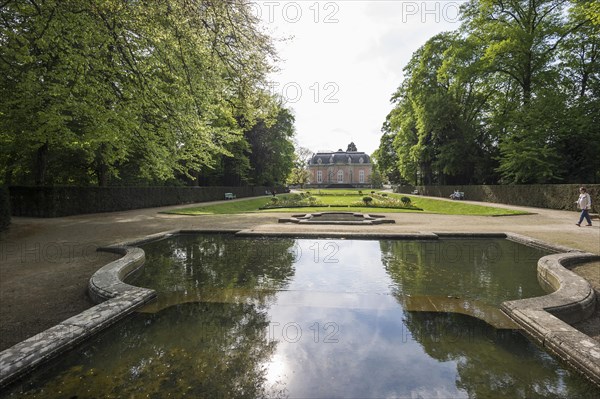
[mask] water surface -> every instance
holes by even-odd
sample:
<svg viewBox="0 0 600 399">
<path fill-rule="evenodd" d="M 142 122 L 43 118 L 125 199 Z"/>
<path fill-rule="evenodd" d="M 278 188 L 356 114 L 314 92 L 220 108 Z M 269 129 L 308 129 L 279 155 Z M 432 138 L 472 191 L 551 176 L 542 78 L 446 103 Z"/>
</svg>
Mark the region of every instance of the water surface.
<svg viewBox="0 0 600 399">
<path fill-rule="evenodd" d="M 504 240 L 379 241 L 275 238 L 253 239 L 222 235 L 178 236 L 145 245 L 147 266 L 131 283 L 158 290 L 158 300 L 22 383 L 19 396 L 70 397 L 200 397 L 211 398 L 300 397 L 313 398 L 440 397 L 598 397 L 599 391 L 496 317 L 501 301 L 545 294 L 537 284 L 536 261 L 544 252 Z"/>
</svg>

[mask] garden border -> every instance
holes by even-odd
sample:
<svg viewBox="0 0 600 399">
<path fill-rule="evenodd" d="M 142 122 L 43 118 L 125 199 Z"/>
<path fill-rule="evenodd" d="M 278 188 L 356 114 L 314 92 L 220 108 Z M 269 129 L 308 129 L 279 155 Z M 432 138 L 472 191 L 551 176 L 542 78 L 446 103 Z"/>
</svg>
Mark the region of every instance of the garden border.
<svg viewBox="0 0 600 399">
<path fill-rule="evenodd" d="M 575 264 L 598 260 L 600 256 L 561 246 L 551 244 L 514 233 L 469 233 L 427 232 L 408 234 L 403 233 L 329 232 L 263 232 L 251 230 L 227 229 L 193 229 L 167 231 L 116 245 L 98 248 L 98 251 L 117 253 L 124 256 L 99 269 L 91 278 L 89 284 L 90 296 L 99 304 L 1 352 L 0 357 L 0 388 L 4 388 L 48 361 L 65 352 L 131 313 L 139 307 L 155 298 L 155 291 L 126 284 L 122 281 L 130 274 L 143 267 L 145 259 L 144 250 L 135 246 L 180 234 L 218 233 L 245 236 L 317 238 L 396 239 L 408 240 L 413 239 L 436 240 L 440 238 L 503 238 L 560 253 L 542 257 L 538 262 L 538 277 L 544 288 L 556 290 L 546 296 L 504 302 L 500 308 L 522 328 L 525 333 L 549 351 L 582 373 L 600 387 L 600 343 L 579 332 L 560 318 L 572 323 L 588 318 L 596 305 L 596 294 L 588 282 L 566 268 Z"/>
</svg>

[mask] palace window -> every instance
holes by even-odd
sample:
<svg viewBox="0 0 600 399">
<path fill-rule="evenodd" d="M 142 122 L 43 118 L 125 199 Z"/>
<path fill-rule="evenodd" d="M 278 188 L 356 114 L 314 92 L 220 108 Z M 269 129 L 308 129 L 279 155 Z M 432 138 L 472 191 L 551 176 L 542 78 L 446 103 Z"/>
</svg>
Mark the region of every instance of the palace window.
<svg viewBox="0 0 600 399">
<path fill-rule="evenodd" d="M 318 170 L 317 173 L 317 183 L 319 183 L 319 184 L 323 182 L 323 174 L 321 170 Z"/>
<path fill-rule="evenodd" d="M 344 174 L 343 170 L 339 170 L 337 174 L 337 182 L 339 183 L 343 183 L 344 181 Z"/>
<path fill-rule="evenodd" d="M 359 173 L 359 183 L 365 183 L 365 172 L 364 170 L 360 170 Z"/>
</svg>

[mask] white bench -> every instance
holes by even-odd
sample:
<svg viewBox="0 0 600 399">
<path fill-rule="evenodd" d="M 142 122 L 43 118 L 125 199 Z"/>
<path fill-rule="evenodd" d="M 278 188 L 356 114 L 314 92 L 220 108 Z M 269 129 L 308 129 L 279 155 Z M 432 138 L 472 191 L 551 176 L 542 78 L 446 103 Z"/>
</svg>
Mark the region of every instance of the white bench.
<svg viewBox="0 0 600 399">
<path fill-rule="evenodd" d="M 236 199 L 236 195 L 232 193 L 225 193 L 224 195 L 226 200 Z"/>
<path fill-rule="evenodd" d="M 464 192 L 455 191 L 454 193 L 450 195 L 450 198 L 456 200 L 463 200 L 465 199 L 465 195 Z"/>
</svg>

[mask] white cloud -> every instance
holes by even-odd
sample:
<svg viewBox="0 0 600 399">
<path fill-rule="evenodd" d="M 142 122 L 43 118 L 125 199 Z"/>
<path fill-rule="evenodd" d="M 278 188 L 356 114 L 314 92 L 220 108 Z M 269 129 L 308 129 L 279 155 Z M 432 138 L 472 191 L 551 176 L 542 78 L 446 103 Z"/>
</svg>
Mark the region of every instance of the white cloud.
<svg viewBox="0 0 600 399">
<path fill-rule="evenodd" d="M 461 2 L 447 1 L 312 1 L 257 1 L 256 5 L 265 26 L 275 37 L 283 38 L 293 36 L 292 40 L 281 42 L 277 47 L 283 61 L 280 66 L 281 71 L 272 75 L 272 80 L 280 85 L 273 90 L 291 100 L 287 105 L 294 109 L 298 143 L 314 151 L 319 150 L 345 148 L 350 141 L 354 141 L 360 151 L 371 153 L 379 146 L 380 129 L 391 107 L 389 99 L 401 82 L 403 69 L 413 53 L 430 37 L 440 32 L 458 28 L 456 12 Z"/>
</svg>

